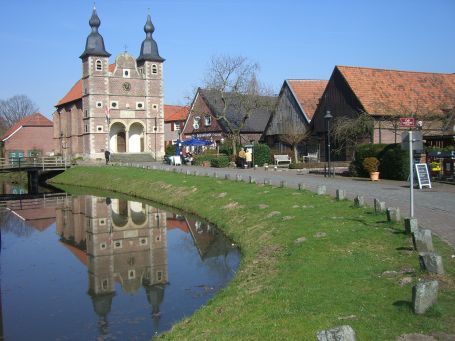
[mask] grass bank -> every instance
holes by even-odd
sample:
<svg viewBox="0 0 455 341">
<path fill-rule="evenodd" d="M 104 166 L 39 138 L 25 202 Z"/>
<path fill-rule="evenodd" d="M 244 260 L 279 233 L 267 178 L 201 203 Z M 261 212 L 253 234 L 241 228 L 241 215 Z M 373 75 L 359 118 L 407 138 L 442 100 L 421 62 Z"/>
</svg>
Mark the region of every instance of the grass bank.
<svg viewBox="0 0 455 341">
<path fill-rule="evenodd" d="M 54 183 L 85 186 L 123 193 L 152 200 L 197 214 L 216 224 L 241 247 L 243 258 L 238 272 L 233 281 L 212 300 L 193 315 L 182 321 L 161 337 L 165 339 L 284 339 L 314 340 L 316 331 L 347 323 L 356 330 L 359 340 L 392 340 L 401 334 L 418 332 L 428 334 L 436 332 L 455 333 L 455 262 L 451 255 L 451 248 L 438 240 L 434 240 L 435 247 L 442 256 L 447 274 L 439 277 L 420 272 L 417 253 L 412 251 L 410 238 L 402 232 L 402 226 L 388 224 L 384 215 L 376 215 L 369 209 L 354 208 L 351 202 L 336 200 L 307 191 L 301 191 L 151 170 L 114 167 L 76 167 L 54 178 Z M 437 278 L 441 284 L 438 304 L 423 316 L 414 315 L 411 308 L 411 287 L 417 281 L 424 278 Z"/>
</svg>

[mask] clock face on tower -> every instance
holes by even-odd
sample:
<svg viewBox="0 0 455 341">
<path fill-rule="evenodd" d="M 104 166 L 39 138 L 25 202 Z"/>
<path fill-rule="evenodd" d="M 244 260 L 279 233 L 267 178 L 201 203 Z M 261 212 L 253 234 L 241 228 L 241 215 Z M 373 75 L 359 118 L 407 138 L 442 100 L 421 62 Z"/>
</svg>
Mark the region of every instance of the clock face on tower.
<svg viewBox="0 0 455 341">
<path fill-rule="evenodd" d="M 126 91 L 130 91 L 131 87 L 131 84 L 128 82 L 124 82 L 123 85 L 122 84 L 124 90 Z"/>
</svg>

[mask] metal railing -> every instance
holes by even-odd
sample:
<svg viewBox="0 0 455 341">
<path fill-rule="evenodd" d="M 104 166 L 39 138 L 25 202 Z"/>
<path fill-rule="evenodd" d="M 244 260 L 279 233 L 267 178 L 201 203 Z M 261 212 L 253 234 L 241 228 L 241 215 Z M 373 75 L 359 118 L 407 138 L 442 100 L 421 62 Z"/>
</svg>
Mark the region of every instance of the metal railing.
<svg viewBox="0 0 455 341">
<path fill-rule="evenodd" d="M 68 168 L 70 165 L 65 158 L 58 156 L 56 157 L 26 157 L 0 158 L 0 169 L 15 169 L 38 168 L 42 169 L 55 168 Z"/>
</svg>

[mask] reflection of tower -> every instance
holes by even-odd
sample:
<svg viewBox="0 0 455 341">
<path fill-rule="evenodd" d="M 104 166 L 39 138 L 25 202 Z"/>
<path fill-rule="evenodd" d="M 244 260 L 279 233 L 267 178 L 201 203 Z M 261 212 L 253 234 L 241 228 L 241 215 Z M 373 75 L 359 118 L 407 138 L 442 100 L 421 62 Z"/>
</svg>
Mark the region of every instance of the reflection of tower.
<svg viewBox="0 0 455 341">
<path fill-rule="evenodd" d="M 107 218 L 106 203 L 101 198 L 87 197 L 85 208 L 86 216 L 86 238 L 88 261 L 89 288 L 88 293 L 92 299 L 93 307 L 99 318 L 99 326 L 101 334 L 108 334 L 107 316 L 111 309 L 112 300 L 115 294 L 114 269 L 114 261 L 113 248 L 111 240 L 112 229 L 111 220 Z M 101 216 L 105 218 L 97 218 Z"/>
<path fill-rule="evenodd" d="M 160 306 L 164 297 L 164 286 L 168 281 L 167 258 L 167 226 L 166 213 L 151 207 L 148 213 L 149 219 L 152 223 L 152 227 L 149 232 L 151 244 L 150 247 L 150 269 L 143 281 L 147 296 L 147 299 L 152 307 L 152 316 L 157 321 L 160 315 Z"/>
</svg>

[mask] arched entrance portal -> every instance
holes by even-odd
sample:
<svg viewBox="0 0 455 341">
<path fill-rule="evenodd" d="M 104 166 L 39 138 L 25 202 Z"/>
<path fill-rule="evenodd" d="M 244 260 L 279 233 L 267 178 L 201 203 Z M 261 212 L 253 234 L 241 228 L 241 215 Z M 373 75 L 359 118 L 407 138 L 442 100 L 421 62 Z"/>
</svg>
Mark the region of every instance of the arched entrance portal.
<svg viewBox="0 0 455 341">
<path fill-rule="evenodd" d="M 109 136 L 109 145 L 111 152 L 117 153 L 126 152 L 126 134 L 125 127 L 122 123 L 118 122 L 116 122 L 111 126 Z"/>
<path fill-rule="evenodd" d="M 128 145 L 128 151 L 132 153 L 135 153 L 144 152 L 144 128 L 142 124 L 137 122 L 134 122 L 129 128 Z"/>
</svg>

